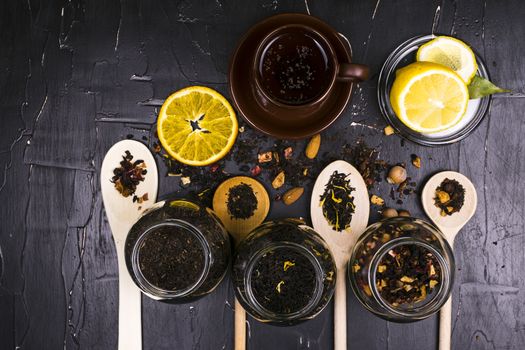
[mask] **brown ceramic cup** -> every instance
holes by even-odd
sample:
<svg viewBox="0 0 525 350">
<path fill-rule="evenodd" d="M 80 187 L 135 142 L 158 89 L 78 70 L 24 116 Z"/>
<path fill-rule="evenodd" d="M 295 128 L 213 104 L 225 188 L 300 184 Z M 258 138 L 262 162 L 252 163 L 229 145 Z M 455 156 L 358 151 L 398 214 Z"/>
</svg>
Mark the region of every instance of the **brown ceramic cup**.
<svg viewBox="0 0 525 350">
<path fill-rule="evenodd" d="M 258 46 L 254 58 L 252 70 L 252 78 L 255 83 L 255 92 L 262 105 L 267 106 L 271 104 L 281 108 L 297 110 L 317 110 L 333 91 L 337 82 L 350 83 L 360 82 L 368 79 L 369 69 L 366 65 L 347 62 L 339 62 L 335 49 L 326 36 L 310 26 L 299 24 L 291 24 L 281 26 L 265 36 Z"/>
</svg>

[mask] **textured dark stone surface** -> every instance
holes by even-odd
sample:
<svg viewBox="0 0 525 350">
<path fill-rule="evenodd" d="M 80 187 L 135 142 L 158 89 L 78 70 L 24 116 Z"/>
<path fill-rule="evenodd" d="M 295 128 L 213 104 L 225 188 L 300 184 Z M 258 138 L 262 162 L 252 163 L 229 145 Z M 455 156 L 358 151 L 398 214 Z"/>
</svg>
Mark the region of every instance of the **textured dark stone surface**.
<svg viewBox="0 0 525 350">
<path fill-rule="evenodd" d="M 524 94 L 525 6 L 520 0 L 496 1 L 411 0 L 299 1 L 272 0 L 246 1 L 147 1 L 143 0 L 73 1 L 2 0 L 0 4 L 0 249 L 0 349 L 116 349 L 117 338 L 118 281 L 115 250 L 102 205 L 98 172 L 105 151 L 115 142 L 132 133 L 136 139 L 152 136 L 157 107 L 169 93 L 184 86 L 199 84 L 210 86 L 227 95 L 227 71 L 229 56 L 242 34 L 256 22 L 275 13 L 310 11 L 351 39 L 355 60 L 371 65 L 372 79 L 358 87 L 344 115 L 323 136 L 322 152 L 337 152 L 339 145 L 361 138 L 381 149 L 381 157 L 392 162 L 408 161 L 412 152 L 422 156 L 423 168 L 410 174 L 420 184 L 436 171 L 447 169 L 460 171 L 471 178 L 479 192 L 478 212 L 456 239 L 457 278 L 454 293 L 453 349 L 523 349 L 525 342 L 525 289 L 524 180 Z M 381 131 L 385 125 L 379 113 L 376 96 L 377 73 L 391 49 L 412 36 L 431 32 L 434 25 L 437 32 L 456 35 L 470 43 L 485 59 L 493 81 L 514 90 L 513 94 L 494 98 L 488 115 L 472 135 L 460 143 L 440 148 L 425 148 L 401 141 L 397 136 L 383 137 Z M 214 293 L 191 304 L 170 305 L 143 298 L 143 349 L 231 349 L 233 341 L 233 292 L 227 278 Z M 413 324 L 394 324 L 378 319 L 362 308 L 349 290 L 348 303 L 348 344 L 351 349 L 436 349 L 437 317 Z M 332 345 L 332 310 L 328 307 L 318 318 L 290 328 L 267 326 L 250 319 L 249 349 L 330 349 Z M 308 216 L 309 189 L 301 201 L 286 209 L 281 203 L 274 204 L 269 217 Z M 178 178 L 160 177 L 160 195 L 179 190 Z M 403 205 L 416 216 L 424 215 L 415 195 Z M 383 183 L 373 191 L 388 199 L 389 186 Z M 233 173 L 240 173 L 235 165 L 230 165 Z"/>
</svg>

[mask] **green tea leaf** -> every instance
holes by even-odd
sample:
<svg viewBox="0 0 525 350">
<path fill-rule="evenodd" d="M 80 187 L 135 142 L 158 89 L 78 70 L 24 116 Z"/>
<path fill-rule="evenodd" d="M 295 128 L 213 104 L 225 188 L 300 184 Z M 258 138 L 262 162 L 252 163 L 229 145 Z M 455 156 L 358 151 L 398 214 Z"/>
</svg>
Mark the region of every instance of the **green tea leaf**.
<svg viewBox="0 0 525 350">
<path fill-rule="evenodd" d="M 468 88 L 470 99 L 475 99 L 498 93 L 510 92 L 510 90 L 501 88 L 495 85 L 488 80 L 477 75 L 476 75 L 468 86 Z"/>
</svg>

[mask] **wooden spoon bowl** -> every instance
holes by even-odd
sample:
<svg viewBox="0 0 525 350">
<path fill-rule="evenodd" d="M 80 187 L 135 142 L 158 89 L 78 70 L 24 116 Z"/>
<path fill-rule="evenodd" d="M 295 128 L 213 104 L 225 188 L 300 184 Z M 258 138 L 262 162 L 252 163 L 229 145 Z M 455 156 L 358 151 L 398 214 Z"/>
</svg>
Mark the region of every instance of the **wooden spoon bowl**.
<svg viewBox="0 0 525 350">
<path fill-rule="evenodd" d="M 456 236 L 464 225 L 470 220 L 476 211 L 477 203 L 477 193 L 475 188 L 471 181 L 465 176 L 457 172 L 449 171 L 445 171 L 436 174 L 430 178 L 423 189 L 421 196 L 422 205 L 426 213 L 432 221 L 442 232 L 452 248 Z M 441 216 L 441 210 L 435 204 L 435 193 L 436 189 L 445 178 L 457 180 L 465 188 L 465 197 L 463 206 L 458 212 L 448 216 Z M 450 297 L 440 311 L 439 334 L 439 350 L 450 350 L 451 346 L 451 323 L 452 305 Z"/>
<path fill-rule="evenodd" d="M 322 236 L 328 245 L 333 254 L 337 269 L 334 309 L 334 338 L 335 350 L 347 350 L 346 303 L 346 266 L 352 250 L 358 238 L 365 230 L 367 226 L 369 217 L 370 205 L 366 184 L 357 169 L 350 164 L 341 160 L 337 160 L 328 165 L 320 174 L 316 181 L 312 192 L 311 205 L 311 215 L 312 225 L 316 232 Z M 351 186 L 356 189 L 351 193 L 354 197 L 355 211 L 351 220 L 349 229 L 339 232 L 333 229 L 324 216 L 320 202 L 320 197 L 325 192 L 325 187 L 334 171 L 346 174 Z"/>
<path fill-rule="evenodd" d="M 155 160 L 147 147 L 138 141 L 124 140 L 113 145 L 107 153 L 103 161 L 100 173 L 100 180 L 103 200 L 107 218 L 112 232 L 116 247 L 119 276 L 119 317 L 118 350 L 138 350 L 142 349 L 141 293 L 129 274 L 126 266 L 124 250 L 126 237 L 133 224 L 137 221 L 144 211 L 152 206 L 156 202 L 158 187 L 158 173 Z M 141 203 L 133 202 L 132 197 L 123 197 L 116 189 L 111 181 L 114 169 L 119 166 L 126 151 L 130 152 L 134 157 L 132 161 L 142 159 L 146 165 L 147 173 L 143 182 L 139 183 L 136 190 L 137 197 L 148 193 L 148 200 Z"/>
<path fill-rule="evenodd" d="M 252 178 L 244 176 L 238 176 L 229 179 L 220 184 L 215 193 L 213 199 L 213 208 L 215 213 L 221 220 L 234 239 L 236 245 L 246 237 L 254 228 L 258 226 L 264 221 L 268 214 L 270 206 L 269 196 L 263 185 L 258 181 Z M 231 188 L 242 183 L 247 184 L 251 186 L 258 201 L 257 206 L 252 216 L 246 219 L 236 219 L 231 217 L 227 207 L 228 193 Z M 234 332 L 234 350 L 242 350 L 246 349 L 246 312 L 239 302 L 235 297 Z"/>
</svg>

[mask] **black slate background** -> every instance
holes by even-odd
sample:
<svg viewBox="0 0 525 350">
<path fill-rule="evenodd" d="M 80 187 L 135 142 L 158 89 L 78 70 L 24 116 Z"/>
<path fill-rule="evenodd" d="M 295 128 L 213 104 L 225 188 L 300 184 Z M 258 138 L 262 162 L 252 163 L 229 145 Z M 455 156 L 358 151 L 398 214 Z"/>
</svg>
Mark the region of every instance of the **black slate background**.
<svg viewBox="0 0 525 350">
<path fill-rule="evenodd" d="M 157 109 L 167 95 L 182 87 L 199 84 L 215 88 L 227 96 L 227 71 L 229 56 L 241 35 L 254 23 L 278 12 L 311 12 L 351 39 L 355 61 L 370 64 L 374 76 L 355 90 L 353 99 L 343 116 L 323 136 L 320 164 L 337 155 L 340 145 L 362 139 L 381 150 L 381 157 L 393 163 L 407 161 L 413 152 L 421 156 L 422 170 L 409 169 L 411 176 L 420 184 L 433 173 L 447 169 L 460 171 L 471 178 L 479 192 L 478 212 L 456 239 L 457 278 L 454 293 L 453 349 L 523 349 L 525 345 L 525 282 L 524 187 L 524 104 L 525 6 L 520 0 L 449 0 L 259 1 L 152 1 L 140 0 L 72 1 L 4 0 L 0 2 L 0 236 L 0 349 L 116 349 L 117 337 L 118 280 L 115 249 L 102 205 L 98 172 L 105 150 L 130 133 L 137 139 L 146 136 L 151 140 Z M 426 148 L 403 142 L 396 136 L 384 137 L 381 132 L 385 124 L 379 113 L 376 95 L 377 73 L 389 52 L 410 37 L 431 32 L 434 26 L 436 32 L 455 35 L 471 44 L 485 59 L 493 81 L 511 89 L 514 93 L 494 98 L 488 115 L 478 129 L 462 142 L 441 148 Z M 233 291 L 227 278 L 214 293 L 191 304 L 169 305 L 143 298 L 143 349 L 231 349 L 233 340 Z M 437 321 L 435 316 L 419 323 L 399 325 L 378 319 L 363 309 L 348 290 L 348 344 L 351 349 L 436 349 Z M 265 325 L 249 319 L 249 349 L 330 349 L 332 345 L 332 307 L 315 319 L 287 329 Z M 307 216 L 309 189 L 301 201 L 286 209 L 280 202 L 273 205 L 270 217 Z M 179 191 L 178 177 L 160 177 L 160 195 Z M 416 216 L 424 216 L 416 195 L 403 205 Z M 383 183 L 372 191 L 383 196 L 391 206 L 388 184 Z M 236 164 L 228 164 L 228 171 L 239 173 Z M 301 150 L 305 142 L 298 142 L 295 150 Z M 274 141 L 265 139 L 261 149 Z M 161 175 L 166 171 L 159 162 Z"/>
</svg>

